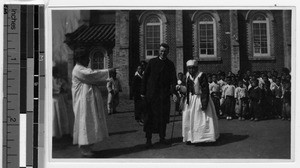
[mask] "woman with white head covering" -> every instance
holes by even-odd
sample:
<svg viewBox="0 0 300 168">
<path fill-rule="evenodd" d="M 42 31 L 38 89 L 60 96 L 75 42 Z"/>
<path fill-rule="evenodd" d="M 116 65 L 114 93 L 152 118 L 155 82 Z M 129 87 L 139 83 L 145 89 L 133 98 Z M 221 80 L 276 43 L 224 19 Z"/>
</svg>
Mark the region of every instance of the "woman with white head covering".
<svg viewBox="0 0 300 168">
<path fill-rule="evenodd" d="M 187 75 L 186 87 L 184 86 L 177 88 L 186 93 L 186 102 L 183 110 L 182 119 L 183 119 L 182 124 L 182 130 L 183 142 L 186 142 L 187 144 L 205 142 L 213 142 L 217 140 L 219 136 L 218 121 L 215 108 L 212 100 L 209 94 L 209 86 L 206 74 L 198 70 L 198 64 L 197 60 L 189 60 L 187 63 L 187 67 L 188 71 L 186 77 Z"/>
</svg>

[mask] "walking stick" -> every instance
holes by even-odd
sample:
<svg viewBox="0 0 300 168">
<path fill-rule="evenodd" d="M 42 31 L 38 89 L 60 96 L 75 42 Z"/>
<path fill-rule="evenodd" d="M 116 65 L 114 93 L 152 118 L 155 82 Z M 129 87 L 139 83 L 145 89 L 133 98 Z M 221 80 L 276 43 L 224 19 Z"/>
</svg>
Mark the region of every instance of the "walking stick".
<svg viewBox="0 0 300 168">
<path fill-rule="evenodd" d="M 171 145 L 173 142 L 173 135 L 175 122 L 176 114 L 176 109 L 175 107 L 174 114 L 172 127 L 171 138 Z M 176 106 L 176 105 L 175 104 L 175 106 Z"/>
</svg>

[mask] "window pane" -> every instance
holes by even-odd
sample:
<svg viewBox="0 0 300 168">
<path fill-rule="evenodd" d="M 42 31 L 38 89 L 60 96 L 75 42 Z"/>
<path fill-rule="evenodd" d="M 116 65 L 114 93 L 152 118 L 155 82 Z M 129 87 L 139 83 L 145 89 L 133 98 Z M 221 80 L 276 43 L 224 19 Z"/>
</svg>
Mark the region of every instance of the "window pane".
<svg viewBox="0 0 300 168">
<path fill-rule="evenodd" d="M 206 48 L 206 43 L 200 43 L 200 48 Z"/>
<path fill-rule="evenodd" d="M 252 23 L 253 29 L 252 31 L 253 35 L 253 41 L 254 53 L 259 54 L 267 54 L 268 52 L 268 36 L 269 36 L 267 28 L 267 20 L 265 16 L 261 14 L 257 14 L 259 15 L 255 15 L 253 22 L 257 22 L 256 23 Z"/>
<path fill-rule="evenodd" d="M 152 34 L 152 32 L 151 31 L 147 31 L 146 33 L 146 37 L 150 37 Z"/>
<path fill-rule="evenodd" d="M 261 39 L 259 35 L 255 35 L 253 37 L 255 42 L 256 41 L 260 41 L 260 39 Z"/>
<path fill-rule="evenodd" d="M 207 52 L 208 55 L 213 55 L 214 54 L 214 50 L 212 49 L 208 49 Z"/>
<path fill-rule="evenodd" d="M 206 30 L 206 25 L 204 24 L 200 24 L 200 30 Z"/>
<path fill-rule="evenodd" d="M 147 55 L 152 55 L 152 50 L 147 50 Z"/>
<path fill-rule="evenodd" d="M 159 25 L 155 25 L 154 27 L 153 25 L 153 31 L 155 32 L 159 32 L 160 30 L 160 26 Z"/>
<path fill-rule="evenodd" d="M 260 35 L 260 31 L 258 30 L 254 30 L 253 33 L 255 35 Z"/>
<path fill-rule="evenodd" d="M 200 42 L 206 42 L 208 40 L 206 38 L 200 37 Z"/>
<path fill-rule="evenodd" d="M 146 42 L 145 40 L 146 48 L 146 54 L 148 55 L 152 55 L 154 54 L 154 50 L 158 50 L 159 49 L 159 45 L 161 40 L 160 38 L 161 34 L 160 27 L 162 25 L 147 25 L 146 28 L 146 38 L 145 36 Z M 154 22 L 155 22 L 155 19 L 151 20 Z"/>
<path fill-rule="evenodd" d="M 213 36 L 213 30 L 207 30 L 207 35 L 209 36 Z"/>
<path fill-rule="evenodd" d="M 206 35 L 206 30 L 201 30 L 200 32 L 200 36 L 203 37 L 207 36 Z"/>
<path fill-rule="evenodd" d="M 255 53 L 260 53 L 260 48 L 255 47 L 254 50 Z"/>
<path fill-rule="evenodd" d="M 261 45 L 261 47 L 267 47 L 267 42 L 262 42 Z"/>
<path fill-rule="evenodd" d="M 262 36 L 261 39 L 261 41 L 267 41 L 267 36 Z"/>
<path fill-rule="evenodd" d="M 207 24 L 207 29 L 212 30 L 213 30 L 213 24 Z"/>
<path fill-rule="evenodd" d="M 262 36 L 266 36 L 267 32 L 266 30 L 261 30 L 261 34 Z"/>
<path fill-rule="evenodd" d="M 261 29 L 266 29 L 266 23 L 261 23 L 260 26 Z"/>
<path fill-rule="evenodd" d="M 261 48 L 261 53 L 266 54 L 267 52 L 267 48 Z"/>
<path fill-rule="evenodd" d="M 207 47 L 210 48 L 214 48 L 214 44 L 212 43 L 207 43 Z"/>
<path fill-rule="evenodd" d="M 215 47 L 214 44 L 215 29 L 214 31 L 214 21 L 212 17 L 208 15 L 204 15 L 205 17 L 200 18 L 199 27 L 199 34 L 198 36 L 200 43 L 199 42 L 200 55 L 212 55 L 216 54 L 214 52 Z"/>
<path fill-rule="evenodd" d="M 253 23 L 253 29 L 259 29 L 259 24 L 255 23 Z"/>
<path fill-rule="evenodd" d="M 160 35 L 160 32 L 154 32 L 154 37 L 158 37 L 159 39 Z"/>
<path fill-rule="evenodd" d="M 260 47 L 260 43 L 254 43 L 254 47 Z"/>
</svg>

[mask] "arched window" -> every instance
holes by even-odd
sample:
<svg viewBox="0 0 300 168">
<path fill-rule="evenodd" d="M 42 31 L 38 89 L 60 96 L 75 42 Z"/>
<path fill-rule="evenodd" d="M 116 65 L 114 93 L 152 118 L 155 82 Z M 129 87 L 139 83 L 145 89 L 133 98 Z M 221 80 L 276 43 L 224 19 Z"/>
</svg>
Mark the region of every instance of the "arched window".
<svg viewBox="0 0 300 168">
<path fill-rule="evenodd" d="M 146 57 L 151 57 L 160 55 L 159 54 L 159 46 L 161 42 L 162 44 L 162 23 L 160 19 L 155 15 L 151 15 L 146 19 L 145 30 L 146 31 L 145 36 L 145 51 Z"/>
<path fill-rule="evenodd" d="M 140 30 L 139 34 L 140 40 L 139 38 L 140 54 L 140 59 L 142 60 L 147 59 L 147 60 L 155 57 L 159 55 L 159 47 L 161 43 L 166 42 L 167 20 L 165 15 L 162 11 L 156 10 L 154 11 L 145 11 L 139 16 Z"/>
<path fill-rule="evenodd" d="M 199 57 L 216 57 L 216 27 L 215 20 L 210 15 L 206 14 L 205 14 L 201 16 L 200 15 L 198 22 L 198 34 L 199 46 L 198 44 L 199 50 Z"/>
<path fill-rule="evenodd" d="M 255 14 L 257 15 L 254 15 L 252 23 L 253 44 L 253 52 L 254 56 L 269 56 L 270 54 L 270 42 L 269 23 L 267 19 L 264 15 L 260 14 Z"/>
<path fill-rule="evenodd" d="M 91 68 L 94 69 L 102 69 L 107 68 L 107 65 L 106 64 L 108 55 L 106 50 L 104 48 L 100 47 L 97 47 L 93 49 L 90 54 L 91 60 Z"/>
<path fill-rule="evenodd" d="M 221 60 L 221 56 L 220 51 L 221 53 L 220 43 L 220 38 L 217 38 L 221 36 L 220 31 L 221 26 L 220 25 L 220 18 L 217 11 L 211 10 L 207 10 L 205 11 L 197 11 L 192 15 L 191 20 L 193 24 L 193 55 L 194 59 L 198 59 L 201 61 L 219 61 Z"/>
<path fill-rule="evenodd" d="M 248 56 L 249 61 L 250 60 L 273 60 L 275 59 L 274 50 L 274 33 L 273 29 L 274 23 L 273 24 L 274 18 L 272 12 L 267 10 L 261 10 L 259 11 L 251 10 L 246 14 L 247 32 Z"/>
</svg>

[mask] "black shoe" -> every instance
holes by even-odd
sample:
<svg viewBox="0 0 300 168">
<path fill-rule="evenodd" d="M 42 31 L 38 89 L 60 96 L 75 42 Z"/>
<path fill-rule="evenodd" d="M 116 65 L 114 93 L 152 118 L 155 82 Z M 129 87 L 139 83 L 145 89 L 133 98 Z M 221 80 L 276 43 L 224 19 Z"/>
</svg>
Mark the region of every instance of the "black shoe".
<svg viewBox="0 0 300 168">
<path fill-rule="evenodd" d="M 151 140 L 147 140 L 146 143 L 146 148 L 148 149 L 153 147 Z"/>
<path fill-rule="evenodd" d="M 186 144 L 187 145 L 192 145 L 191 141 L 187 141 Z"/>
</svg>

